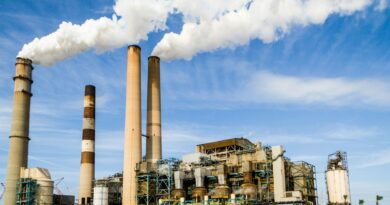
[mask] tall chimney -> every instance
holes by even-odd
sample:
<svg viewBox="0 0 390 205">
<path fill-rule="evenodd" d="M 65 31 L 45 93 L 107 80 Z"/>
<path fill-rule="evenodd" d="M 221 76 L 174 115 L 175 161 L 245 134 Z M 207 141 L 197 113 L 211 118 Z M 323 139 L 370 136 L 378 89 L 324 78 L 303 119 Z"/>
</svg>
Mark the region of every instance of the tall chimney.
<svg viewBox="0 0 390 205">
<path fill-rule="evenodd" d="M 32 95 L 31 91 L 32 77 L 32 60 L 17 57 L 16 60 L 16 74 L 14 78 L 14 89 L 13 108 L 10 138 L 8 162 L 6 183 L 5 200 L 5 204 L 10 205 L 15 204 L 16 198 L 16 184 L 20 176 L 20 171 L 21 167 L 27 167 L 28 163 L 28 153 L 29 131 L 30 107 L 30 100 Z"/>
<path fill-rule="evenodd" d="M 82 144 L 81 162 L 80 169 L 80 181 L 79 200 L 79 204 L 91 204 L 92 196 L 93 182 L 94 178 L 95 162 L 95 86 L 91 85 L 85 86 L 84 105 L 83 123 Z"/>
<path fill-rule="evenodd" d="M 159 57 L 153 56 L 148 57 L 148 83 L 147 106 L 147 138 L 146 153 L 147 161 L 154 163 L 162 158 L 161 143 L 161 108 L 160 85 L 160 61 Z"/>
<path fill-rule="evenodd" d="M 141 142 L 141 77 L 140 56 L 141 48 L 135 44 L 128 47 L 127 81 L 126 92 L 126 103 L 125 126 L 124 155 L 123 182 L 122 205 L 136 205 L 137 202 L 136 197 L 136 166 L 141 160 L 142 147 Z"/>
</svg>

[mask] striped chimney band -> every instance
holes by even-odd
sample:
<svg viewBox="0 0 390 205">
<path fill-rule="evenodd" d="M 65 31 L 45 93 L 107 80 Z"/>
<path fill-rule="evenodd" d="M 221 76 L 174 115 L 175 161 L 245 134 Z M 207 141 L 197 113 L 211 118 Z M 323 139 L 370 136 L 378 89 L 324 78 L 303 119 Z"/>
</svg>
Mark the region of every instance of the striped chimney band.
<svg viewBox="0 0 390 205">
<path fill-rule="evenodd" d="M 84 105 L 83 125 L 82 148 L 82 152 L 81 163 L 89 163 L 94 164 L 94 152 L 95 130 L 95 86 L 91 85 L 87 85 L 85 88 Z"/>
</svg>

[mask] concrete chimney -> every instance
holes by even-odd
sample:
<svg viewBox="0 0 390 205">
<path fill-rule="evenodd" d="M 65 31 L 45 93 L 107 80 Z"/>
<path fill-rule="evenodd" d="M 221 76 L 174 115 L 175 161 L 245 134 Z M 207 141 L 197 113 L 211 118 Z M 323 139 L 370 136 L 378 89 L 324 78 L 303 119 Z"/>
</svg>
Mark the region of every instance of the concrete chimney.
<svg viewBox="0 0 390 205">
<path fill-rule="evenodd" d="M 146 155 L 147 161 L 154 163 L 162 158 L 161 143 L 161 108 L 160 85 L 160 61 L 159 57 L 153 56 L 148 57 L 148 84 L 147 107 L 147 136 Z"/>
<path fill-rule="evenodd" d="M 32 78 L 32 71 L 33 69 L 31 60 L 22 58 L 16 58 L 16 74 L 14 78 L 14 88 L 13 109 L 11 126 L 9 150 L 7 173 L 6 181 L 5 202 L 8 205 L 15 204 L 16 200 L 16 184 L 20 176 L 21 167 L 27 167 L 28 163 L 28 153 L 29 131 L 30 107 L 30 100 L 32 96 L 31 90 Z"/>
<path fill-rule="evenodd" d="M 122 205 L 136 205 L 137 201 L 136 196 L 137 191 L 136 174 L 136 169 L 137 163 L 141 162 L 142 145 L 141 144 L 141 79 L 141 75 L 140 56 L 141 48 L 135 44 L 128 47 L 127 79 L 126 92 L 126 102 L 125 125 L 124 154 L 123 182 Z"/>
<path fill-rule="evenodd" d="M 92 193 L 94 176 L 95 164 L 95 86 L 91 85 L 85 86 L 84 105 L 83 123 L 82 144 L 81 162 L 80 169 L 80 181 L 79 200 L 79 204 L 92 204 Z"/>
</svg>

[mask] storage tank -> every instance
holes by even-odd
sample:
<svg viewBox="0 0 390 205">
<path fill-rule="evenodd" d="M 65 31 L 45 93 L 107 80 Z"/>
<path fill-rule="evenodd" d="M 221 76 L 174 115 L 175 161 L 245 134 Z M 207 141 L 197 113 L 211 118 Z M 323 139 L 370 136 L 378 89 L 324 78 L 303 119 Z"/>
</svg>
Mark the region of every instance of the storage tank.
<svg viewBox="0 0 390 205">
<path fill-rule="evenodd" d="M 328 160 L 328 164 L 326 174 L 326 179 L 328 198 L 328 204 L 335 205 L 339 205 L 351 204 L 351 200 L 349 182 L 349 176 L 347 162 L 347 156 L 345 152 L 337 151 L 336 153 L 329 155 Z"/>
<path fill-rule="evenodd" d="M 48 170 L 44 168 L 23 168 L 22 166 L 20 174 L 21 179 L 22 178 L 29 178 L 37 180 L 38 187 L 36 191 L 36 195 L 37 203 L 39 205 L 52 205 L 53 203 L 53 182 L 51 178 L 50 174 Z"/>
<path fill-rule="evenodd" d="M 102 186 L 96 186 L 95 188 L 94 186 L 94 191 L 93 204 L 96 205 L 108 205 L 108 187 Z"/>
</svg>

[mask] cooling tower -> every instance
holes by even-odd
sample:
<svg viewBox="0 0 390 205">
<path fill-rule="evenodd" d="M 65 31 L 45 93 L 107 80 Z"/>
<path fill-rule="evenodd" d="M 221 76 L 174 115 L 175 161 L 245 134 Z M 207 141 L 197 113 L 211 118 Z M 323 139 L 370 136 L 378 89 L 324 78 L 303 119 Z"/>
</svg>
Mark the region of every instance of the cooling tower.
<svg viewBox="0 0 390 205">
<path fill-rule="evenodd" d="M 94 176 L 95 162 L 95 86 L 91 85 L 87 85 L 85 88 L 84 103 L 83 125 L 82 144 L 81 162 L 80 169 L 80 181 L 79 200 L 79 204 L 90 204 L 92 201 L 92 192 Z"/>
<path fill-rule="evenodd" d="M 136 177 L 136 166 L 141 160 L 141 154 L 142 150 L 141 141 L 141 76 L 140 57 L 141 47 L 134 45 L 128 47 L 127 79 L 126 92 L 126 101 L 125 124 L 124 154 L 123 183 L 122 205 L 136 205 L 136 188 L 137 184 Z"/>
<path fill-rule="evenodd" d="M 147 111 L 147 136 L 146 155 L 147 161 L 155 163 L 162 158 L 161 141 L 161 106 L 160 83 L 160 59 L 155 56 L 150 56 L 148 59 L 148 78 Z"/>
<path fill-rule="evenodd" d="M 8 205 L 15 204 L 16 196 L 16 184 L 19 178 L 21 167 L 27 167 L 28 163 L 28 153 L 29 131 L 30 105 L 30 99 L 32 96 L 31 90 L 32 78 L 32 71 L 33 69 L 31 60 L 22 58 L 16 58 L 16 74 L 14 78 L 14 88 L 13 109 L 11 126 L 9 150 L 7 173 L 6 183 L 5 202 Z"/>
</svg>

